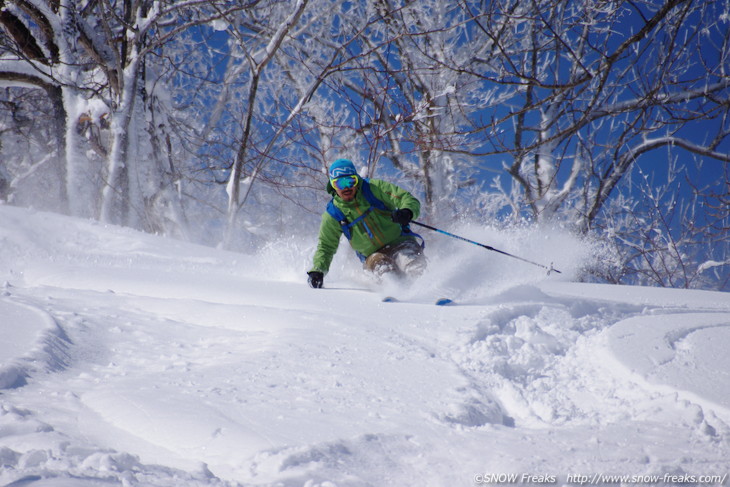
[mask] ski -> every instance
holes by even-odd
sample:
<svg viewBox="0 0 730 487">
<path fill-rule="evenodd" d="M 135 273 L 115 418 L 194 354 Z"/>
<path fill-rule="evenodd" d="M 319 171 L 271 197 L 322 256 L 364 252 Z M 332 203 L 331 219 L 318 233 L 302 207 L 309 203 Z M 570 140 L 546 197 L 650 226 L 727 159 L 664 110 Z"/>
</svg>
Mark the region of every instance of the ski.
<svg viewBox="0 0 730 487">
<path fill-rule="evenodd" d="M 438 298 L 434 303 L 435 305 L 440 306 L 444 306 L 455 305 L 456 302 L 449 298 Z M 392 296 L 386 296 L 381 299 L 382 302 L 386 303 L 399 302 L 399 300 Z"/>
</svg>

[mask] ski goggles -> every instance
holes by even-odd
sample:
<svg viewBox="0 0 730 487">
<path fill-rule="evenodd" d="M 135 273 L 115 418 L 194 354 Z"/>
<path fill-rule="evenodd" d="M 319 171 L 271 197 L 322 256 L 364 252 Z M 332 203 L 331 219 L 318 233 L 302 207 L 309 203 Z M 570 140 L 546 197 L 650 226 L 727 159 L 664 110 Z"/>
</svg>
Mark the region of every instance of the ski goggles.
<svg viewBox="0 0 730 487">
<path fill-rule="evenodd" d="M 358 184 L 359 180 L 358 175 L 351 175 L 347 176 L 343 176 L 335 179 L 331 179 L 330 181 L 333 187 L 338 190 L 343 190 L 353 188 Z"/>
</svg>

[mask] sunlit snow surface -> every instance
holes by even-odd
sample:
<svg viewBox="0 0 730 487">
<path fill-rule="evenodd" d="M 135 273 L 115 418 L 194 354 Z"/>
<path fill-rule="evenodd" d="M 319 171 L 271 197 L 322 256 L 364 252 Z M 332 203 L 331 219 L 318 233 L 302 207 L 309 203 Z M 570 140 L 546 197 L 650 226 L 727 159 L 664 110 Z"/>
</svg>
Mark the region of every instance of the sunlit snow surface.
<svg viewBox="0 0 730 487">
<path fill-rule="evenodd" d="M 289 486 L 468 486 L 518 473 L 517 484 L 534 485 L 540 476 L 556 485 L 574 485 L 578 475 L 681 476 L 726 475 L 730 469 L 730 294 L 573 283 L 575 272 L 596 250 L 560 232 L 534 229 L 512 234 L 474 227 L 449 228 L 462 235 L 556 267 L 564 273 L 547 276 L 542 269 L 441 236 L 426 234 L 429 271 L 408 288 L 390 281 L 377 286 L 362 275 L 344 243 L 322 291 L 307 288 L 305 280 L 316 233 L 284 240 L 253 256 L 225 252 L 84 221 L 0 205 L 0 485 L 47 487 L 254 485 Z M 441 308 L 431 304 L 439 297 L 453 297 L 459 305 Z M 385 294 L 398 296 L 398 303 L 381 303 Z"/>
</svg>

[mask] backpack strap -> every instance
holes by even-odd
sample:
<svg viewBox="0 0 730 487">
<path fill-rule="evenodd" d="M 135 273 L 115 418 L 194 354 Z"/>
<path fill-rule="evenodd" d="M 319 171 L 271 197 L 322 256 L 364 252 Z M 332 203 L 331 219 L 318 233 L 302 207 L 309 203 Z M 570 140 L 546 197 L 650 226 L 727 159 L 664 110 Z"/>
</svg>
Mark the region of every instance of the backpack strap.
<svg viewBox="0 0 730 487">
<path fill-rule="evenodd" d="M 328 214 L 336 220 L 341 226 L 343 232 L 348 240 L 352 239 L 350 230 L 351 226 L 347 220 L 344 214 L 334 203 L 334 198 L 331 199 L 327 206 L 327 210 Z"/>
<path fill-rule="evenodd" d="M 374 209 L 379 209 L 385 211 L 389 211 L 384 202 L 375 197 L 370 187 L 368 179 L 364 178 L 362 181 L 361 189 L 370 207 L 357 218 L 351 222 L 348 221 L 344 214 L 334 203 L 334 196 L 327 205 L 327 211 L 341 226 L 343 233 L 349 241 L 351 238 L 351 229 L 360 222 L 363 222 L 363 225 L 370 238 L 374 238 L 372 232 L 364 221 L 365 217 Z"/>
<path fill-rule="evenodd" d="M 370 205 L 380 210 L 386 211 L 390 211 L 383 201 L 377 198 L 373 193 L 369 183 L 369 179 L 363 179 L 362 190 L 363 194 Z"/>
<path fill-rule="evenodd" d="M 340 225 L 343 233 L 348 240 L 351 240 L 352 236 L 351 229 L 355 225 L 367 215 L 372 208 L 371 208 L 352 222 L 349 222 L 342 211 L 334 204 L 334 198 L 327 204 L 327 211 Z M 362 253 L 356 251 L 356 253 L 361 262 L 365 262 L 366 258 Z M 366 225 L 366 228 L 369 234 L 370 232 Z"/>
<path fill-rule="evenodd" d="M 327 207 L 327 211 L 340 225 L 344 234 L 348 240 L 351 240 L 352 235 L 351 230 L 354 226 L 361 222 L 362 222 L 364 227 L 370 238 L 373 238 L 373 234 L 367 225 L 363 220 L 374 208 L 371 206 L 355 219 L 351 222 L 348 221 L 344 214 L 334 203 L 334 199 L 329 202 Z"/>
</svg>

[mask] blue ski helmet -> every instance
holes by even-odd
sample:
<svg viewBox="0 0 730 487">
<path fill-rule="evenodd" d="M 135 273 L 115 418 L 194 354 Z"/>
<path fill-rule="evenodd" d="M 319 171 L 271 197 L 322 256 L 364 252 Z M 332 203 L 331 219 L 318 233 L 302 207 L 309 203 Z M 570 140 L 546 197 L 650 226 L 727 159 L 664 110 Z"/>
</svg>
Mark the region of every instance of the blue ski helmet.
<svg viewBox="0 0 730 487">
<path fill-rule="evenodd" d="M 337 159 L 330 165 L 329 172 L 329 178 L 333 180 L 343 176 L 357 175 L 357 171 L 354 165 L 351 160 L 345 159 Z"/>
</svg>

